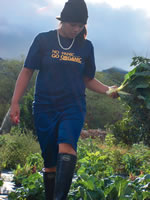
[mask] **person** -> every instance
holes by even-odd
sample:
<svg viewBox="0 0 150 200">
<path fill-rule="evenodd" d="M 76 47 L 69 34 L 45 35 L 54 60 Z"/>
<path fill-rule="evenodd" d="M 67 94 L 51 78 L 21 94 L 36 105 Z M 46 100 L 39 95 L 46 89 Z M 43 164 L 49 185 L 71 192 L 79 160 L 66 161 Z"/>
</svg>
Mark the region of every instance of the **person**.
<svg viewBox="0 0 150 200">
<path fill-rule="evenodd" d="M 41 33 L 37 35 L 32 44 L 29 51 L 23 67 L 18 77 L 11 103 L 10 116 L 13 123 L 18 123 L 20 115 L 19 102 L 33 74 L 34 70 L 38 70 L 33 106 L 33 110 L 35 126 L 43 157 L 44 162 L 43 175 L 46 200 L 65 200 L 69 191 L 72 180 L 77 158 L 77 144 L 80 133 L 83 126 L 86 112 L 86 104 L 85 89 L 87 88 L 96 92 L 105 94 L 111 88 L 94 78 L 96 69 L 95 65 L 93 45 L 90 41 L 86 39 L 87 31 L 86 27 L 88 16 L 88 12 L 86 4 L 84 0 L 68 0 L 65 4 L 60 16 L 56 18 L 60 21 L 60 25 L 57 30 L 52 30 L 48 32 Z M 117 93 L 115 92 L 110 96 L 114 98 L 117 97 Z"/>
</svg>

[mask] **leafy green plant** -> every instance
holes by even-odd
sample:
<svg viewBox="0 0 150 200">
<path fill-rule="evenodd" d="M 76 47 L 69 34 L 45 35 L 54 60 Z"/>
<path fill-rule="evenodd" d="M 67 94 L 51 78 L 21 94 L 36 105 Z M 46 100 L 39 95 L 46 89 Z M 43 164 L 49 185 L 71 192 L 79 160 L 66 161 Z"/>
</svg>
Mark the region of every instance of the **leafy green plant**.
<svg viewBox="0 0 150 200">
<path fill-rule="evenodd" d="M 107 150 L 112 152 L 108 154 L 110 155 L 109 156 L 110 160 L 109 165 L 111 165 L 113 169 L 114 174 L 121 175 L 127 177 L 128 175 L 128 173 L 126 169 L 125 170 L 125 165 L 123 164 L 122 159 L 123 153 L 121 153 L 120 149 L 109 149 Z"/>
<path fill-rule="evenodd" d="M 137 162 L 138 162 L 135 156 L 132 154 L 126 153 L 128 154 L 123 155 L 122 158 L 122 162 L 125 167 L 125 168 L 129 175 L 129 173 L 141 174 L 140 173 L 140 172 L 138 168 L 136 167 L 139 166 Z"/>
<path fill-rule="evenodd" d="M 36 171 L 41 171 L 43 166 L 43 160 L 40 154 L 39 153 L 36 153 L 32 154 L 28 154 L 30 155 L 26 158 L 26 162 L 24 166 L 22 168 L 19 163 L 14 171 L 14 175 L 13 180 L 14 181 L 16 186 L 21 186 L 24 179 L 25 179 L 34 173 L 38 172 Z"/>
<path fill-rule="evenodd" d="M 139 168 L 135 171 L 140 171 L 140 173 L 150 174 L 150 149 L 141 142 L 140 144 L 134 144 L 130 150 L 129 149 L 129 153 L 135 157 L 134 159 L 136 160 L 135 162 L 137 167 L 135 168 Z"/>
<path fill-rule="evenodd" d="M 35 173 L 31 175 L 22 181 L 22 187 L 17 189 L 13 192 L 12 191 L 9 195 L 9 199 L 12 200 L 44 200 L 45 198 L 44 199 L 44 195 L 43 180 L 42 175 L 37 172 L 38 173 Z"/>
<path fill-rule="evenodd" d="M 128 108 L 122 120 L 118 122 L 113 126 L 111 126 L 112 131 L 116 138 L 117 138 L 128 144 L 134 144 L 132 143 L 143 141 L 146 145 L 150 145 L 150 123 L 149 125 L 150 117 L 150 59 L 149 59 L 142 57 L 133 57 L 133 61 L 130 66 L 134 66 L 134 69 L 129 72 L 129 73 L 125 75 L 125 78 L 121 86 L 116 90 L 119 91 L 124 91 L 130 94 L 131 95 L 122 95 L 120 94 L 121 99 L 128 105 Z M 121 140 L 121 138 L 123 132 L 123 136 Z"/>
<path fill-rule="evenodd" d="M 69 200 L 76 200 L 80 199 L 85 200 L 96 200 L 100 199 L 104 200 L 105 198 L 103 190 L 101 188 L 101 180 L 99 180 L 95 177 L 94 176 L 90 176 L 87 174 L 82 175 L 80 176 L 78 175 L 73 181 L 69 195 Z"/>
<path fill-rule="evenodd" d="M 31 167 L 27 164 L 26 163 L 24 167 L 19 166 L 21 165 L 19 164 L 18 163 L 17 168 L 12 172 L 14 173 L 13 180 L 15 184 L 17 187 L 21 187 L 23 180 L 30 176 L 32 173 Z"/>
<path fill-rule="evenodd" d="M 115 142 L 116 144 L 116 139 L 113 134 L 109 133 L 108 132 L 105 138 L 105 141 L 106 145 L 110 146 L 108 147 L 114 146 Z"/>
<path fill-rule="evenodd" d="M 41 170 L 43 167 L 43 159 L 40 153 L 35 153 L 33 154 L 29 154 L 27 158 L 26 159 L 26 163 L 32 168 L 34 168 L 34 166 L 37 171 L 41 171 Z"/>
<path fill-rule="evenodd" d="M 0 178 L 0 188 L 3 184 L 3 180 L 4 179 Z"/>
<path fill-rule="evenodd" d="M 106 156 L 103 152 L 103 154 L 99 151 L 91 153 L 87 153 L 87 156 L 77 161 L 80 165 L 80 169 L 78 171 L 79 174 L 87 174 L 91 175 L 95 174 L 98 178 L 109 176 L 113 171 L 112 167 L 110 165 L 106 165 L 109 163 L 109 157 L 106 153 Z"/>
<path fill-rule="evenodd" d="M 78 160 L 79 160 L 86 156 L 87 154 L 88 153 L 92 152 L 91 153 L 99 150 L 99 148 L 94 141 L 95 140 L 90 139 L 92 138 L 88 138 L 83 140 L 80 139 L 78 143 Z"/>
<path fill-rule="evenodd" d="M 147 175 L 140 177 L 138 177 L 134 180 L 126 179 L 120 176 L 111 176 L 106 178 L 100 179 L 96 179 L 95 177 L 87 175 L 80 177 L 80 176 L 74 180 L 71 190 L 69 194 L 69 200 L 75 199 L 76 200 L 80 199 L 85 200 L 100 200 L 98 199 L 107 200 L 113 200 L 111 199 L 118 200 L 127 200 L 125 199 L 134 200 L 148 200 L 150 196 L 150 176 L 148 173 Z"/>
</svg>

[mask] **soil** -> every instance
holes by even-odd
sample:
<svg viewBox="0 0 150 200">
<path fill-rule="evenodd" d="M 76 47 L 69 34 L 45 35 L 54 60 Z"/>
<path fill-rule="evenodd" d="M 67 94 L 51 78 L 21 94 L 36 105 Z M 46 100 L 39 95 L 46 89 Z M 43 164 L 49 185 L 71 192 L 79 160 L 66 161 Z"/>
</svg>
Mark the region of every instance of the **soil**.
<svg viewBox="0 0 150 200">
<path fill-rule="evenodd" d="M 100 140 L 104 141 L 105 140 L 106 132 L 105 130 L 97 129 L 90 129 L 86 130 L 82 130 L 81 133 L 80 139 L 81 137 L 81 139 L 90 138 L 91 137 L 93 139 L 100 138 Z"/>
</svg>

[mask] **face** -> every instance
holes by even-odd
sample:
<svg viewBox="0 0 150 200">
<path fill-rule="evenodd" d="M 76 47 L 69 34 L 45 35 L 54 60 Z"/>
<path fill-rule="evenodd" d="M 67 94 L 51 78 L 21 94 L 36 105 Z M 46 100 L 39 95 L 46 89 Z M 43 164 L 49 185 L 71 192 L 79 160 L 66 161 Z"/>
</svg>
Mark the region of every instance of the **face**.
<svg viewBox="0 0 150 200">
<path fill-rule="evenodd" d="M 60 32 L 62 35 L 63 36 L 69 38 L 74 38 L 83 30 L 84 26 L 84 24 L 80 23 L 68 22 L 70 23 L 66 22 L 62 22 L 62 26 L 61 27 Z"/>
</svg>

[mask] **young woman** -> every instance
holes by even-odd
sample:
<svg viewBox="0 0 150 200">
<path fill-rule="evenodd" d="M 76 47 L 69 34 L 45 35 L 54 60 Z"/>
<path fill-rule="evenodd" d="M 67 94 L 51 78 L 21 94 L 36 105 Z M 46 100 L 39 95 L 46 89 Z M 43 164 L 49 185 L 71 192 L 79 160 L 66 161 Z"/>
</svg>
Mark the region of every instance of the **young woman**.
<svg viewBox="0 0 150 200">
<path fill-rule="evenodd" d="M 12 100 L 10 113 L 11 119 L 15 124 L 19 119 L 20 112 L 19 105 L 19 101 L 23 94 L 34 71 L 35 70 L 39 70 L 36 82 L 35 96 L 33 104 L 33 109 L 35 125 L 37 134 L 41 148 L 44 161 L 44 166 L 43 173 L 45 189 L 46 200 L 65 200 L 67 196 L 72 180 L 77 157 L 76 153 L 77 149 L 77 143 L 82 127 L 83 127 L 86 111 L 85 88 L 91 89 L 96 92 L 105 94 L 109 90 L 108 86 L 103 84 L 94 78 L 95 72 L 95 68 L 94 53 L 92 43 L 86 39 L 86 27 L 88 16 L 87 8 L 84 0 L 68 0 L 63 9 L 60 17 L 56 18 L 61 21 L 59 29 L 39 34 L 35 39 L 29 51 L 23 68 L 19 75 Z M 117 93 L 112 93 L 113 98 L 117 97 Z"/>
</svg>

